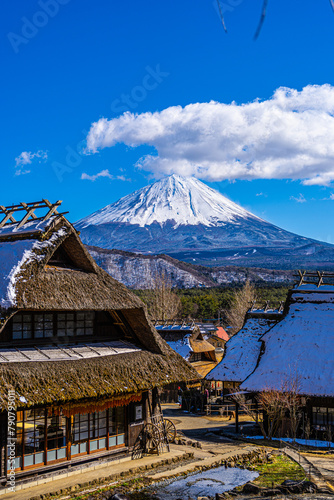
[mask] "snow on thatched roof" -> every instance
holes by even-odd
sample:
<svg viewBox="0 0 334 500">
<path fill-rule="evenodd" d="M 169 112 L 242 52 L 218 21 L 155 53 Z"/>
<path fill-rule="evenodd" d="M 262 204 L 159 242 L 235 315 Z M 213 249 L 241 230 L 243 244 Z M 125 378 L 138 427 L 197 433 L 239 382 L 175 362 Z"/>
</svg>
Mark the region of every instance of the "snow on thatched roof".
<svg viewBox="0 0 334 500">
<path fill-rule="evenodd" d="M 98 267 L 79 239 L 77 231 L 73 227 L 63 216 L 49 219 L 40 230 L 26 238 L 22 239 L 22 233 L 18 234 L 14 231 L 9 235 L 0 236 L 0 306 L 2 310 L 37 309 L 62 310 L 85 309 L 104 310 L 130 308 L 143 306 L 142 302 L 123 285 L 112 278 L 104 271 Z M 77 269 L 64 269 L 60 272 L 48 263 L 54 253 L 61 245 L 75 264 Z"/>
<path fill-rule="evenodd" d="M 261 348 L 261 342 L 260 337 L 274 325 L 277 321 L 261 317 L 248 317 L 242 329 L 229 340 L 225 345 L 225 355 L 221 362 L 206 376 L 209 380 L 231 381 L 242 381 L 255 369 Z"/>
<path fill-rule="evenodd" d="M 5 401 L 9 386 L 24 396 L 29 404 L 42 404 L 58 400 L 106 396 L 112 394 L 142 390 L 174 382 L 198 379 L 198 375 L 194 369 L 165 343 L 148 319 L 145 306 L 140 299 L 98 266 L 83 245 L 77 232 L 62 214 L 57 213 L 44 220 L 29 220 L 25 223 L 20 222 L 6 223 L 8 218 L 12 217 L 12 208 L 0 207 L 6 219 L 0 222 L 0 337 L 9 318 L 18 311 L 74 311 L 87 310 L 111 312 L 120 311 L 129 327 L 134 333 L 142 348 L 133 352 L 120 352 L 115 355 L 108 354 L 86 359 L 59 360 L 19 362 L 15 360 L 0 364 L 0 400 Z M 68 256 L 70 265 L 61 267 L 51 261 L 59 249 Z M 27 216 L 33 204 L 27 204 Z M 46 207 L 53 211 L 54 206 Z"/>
<path fill-rule="evenodd" d="M 172 341 L 174 340 L 167 341 L 168 345 L 176 352 L 181 355 L 184 359 L 188 360 L 192 351 L 192 349 L 189 340 L 191 334 L 186 334 L 185 336 L 177 340 Z"/>
<path fill-rule="evenodd" d="M 264 344 L 264 352 L 260 358 L 257 368 L 240 386 L 245 390 L 256 391 L 271 389 L 283 390 L 281 388 L 297 385 L 300 394 L 334 397 L 334 287 L 328 285 L 319 287 L 309 284 L 290 291 L 286 305 L 287 311 L 284 318 L 262 337 Z"/>
</svg>

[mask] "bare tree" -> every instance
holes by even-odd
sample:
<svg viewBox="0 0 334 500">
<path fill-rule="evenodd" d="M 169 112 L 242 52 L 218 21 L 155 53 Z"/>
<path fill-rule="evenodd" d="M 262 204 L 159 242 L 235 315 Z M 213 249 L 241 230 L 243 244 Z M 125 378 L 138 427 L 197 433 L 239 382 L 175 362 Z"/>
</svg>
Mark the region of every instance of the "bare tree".
<svg viewBox="0 0 334 500">
<path fill-rule="evenodd" d="M 181 301 L 177 294 L 173 290 L 170 278 L 164 273 L 161 275 L 154 278 L 152 290 L 147 290 L 143 295 L 143 299 L 147 305 L 150 317 L 155 320 L 175 319 L 180 313 L 181 305 Z"/>
<path fill-rule="evenodd" d="M 240 410 L 244 413 L 259 425 L 262 434 L 265 439 L 267 436 L 264 425 L 262 416 L 260 414 L 260 410 L 259 406 L 252 403 L 248 402 L 244 394 L 240 393 L 236 393 L 231 396 L 231 399 L 235 401 L 238 405 Z"/>
<path fill-rule="evenodd" d="M 301 405 L 301 398 L 300 394 L 301 384 L 300 377 L 297 371 L 293 372 L 295 373 L 290 373 L 286 378 L 282 385 L 282 394 L 284 406 L 288 413 L 290 426 L 291 431 L 294 442 L 296 440 L 298 428 L 302 418 Z"/>
<path fill-rule="evenodd" d="M 257 405 L 250 404 L 242 393 L 238 393 L 233 395 L 232 399 L 238 403 L 241 410 L 245 413 L 258 424 L 264 437 L 271 439 L 276 435 L 280 428 L 284 418 L 287 416 L 289 425 L 293 439 L 296 439 L 298 428 L 302 418 L 300 390 L 301 385 L 300 381 L 300 377 L 297 370 L 290 371 L 280 385 L 280 389 L 274 389 L 270 388 L 262 390 L 256 397 Z M 267 417 L 267 429 L 264 423 L 263 419 L 259 418 L 259 410 L 266 413 Z"/>
<path fill-rule="evenodd" d="M 234 302 L 231 308 L 226 313 L 226 318 L 231 331 L 229 333 L 231 337 L 240 330 L 244 324 L 245 316 L 254 301 L 256 297 L 255 290 L 254 286 L 250 284 L 248 279 L 243 287 L 243 288 L 236 293 L 234 298 Z"/>
<path fill-rule="evenodd" d="M 272 439 L 279 429 L 286 411 L 284 396 L 282 392 L 278 390 L 265 390 L 258 394 L 258 401 L 260 406 L 266 413 L 268 418 L 267 427 L 267 438 Z"/>
<path fill-rule="evenodd" d="M 311 427 L 311 423 L 309 418 L 307 417 L 306 417 L 304 429 L 304 435 L 303 437 L 307 440 L 305 441 L 309 441 L 311 433 L 312 428 Z"/>
</svg>

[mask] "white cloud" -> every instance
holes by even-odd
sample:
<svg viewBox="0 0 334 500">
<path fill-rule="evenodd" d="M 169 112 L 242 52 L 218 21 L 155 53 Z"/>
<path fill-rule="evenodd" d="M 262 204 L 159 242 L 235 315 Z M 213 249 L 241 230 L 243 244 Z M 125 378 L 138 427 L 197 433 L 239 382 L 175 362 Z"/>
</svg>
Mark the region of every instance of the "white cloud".
<svg viewBox="0 0 334 500">
<path fill-rule="evenodd" d="M 334 200 L 334 193 L 332 193 L 328 196 L 330 197 L 326 197 L 322 198 L 322 201 L 325 201 Z"/>
<path fill-rule="evenodd" d="M 87 173 L 82 173 L 81 178 L 83 180 L 88 180 L 93 181 L 93 182 L 99 178 L 103 177 L 115 180 L 128 181 L 132 180 L 127 178 L 123 175 L 112 176 L 107 168 L 98 173 L 93 175 L 85 174 Z"/>
<path fill-rule="evenodd" d="M 300 193 L 298 197 L 290 196 L 290 200 L 291 200 L 295 201 L 299 203 L 303 203 L 307 201 L 302 193 Z"/>
<path fill-rule="evenodd" d="M 36 157 L 40 163 L 47 160 L 48 156 L 48 152 L 46 151 L 40 150 L 36 152 L 35 153 L 27 151 L 25 151 L 21 152 L 19 156 L 15 158 L 15 175 L 20 175 L 27 174 L 31 172 L 30 170 L 25 168 L 26 165 L 32 164 L 33 161 Z"/>
<path fill-rule="evenodd" d="M 211 181 L 243 179 L 300 179 L 306 185 L 328 185 L 334 178 L 334 87 L 327 84 L 322 86 L 310 85 L 299 91 L 283 87 L 276 90 L 272 98 L 264 101 L 257 100 L 250 103 L 240 105 L 215 102 L 191 104 L 183 108 L 179 106 L 170 107 L 160 112 L 136 114 L 127 112 L 119 117 L 110 120 L 103 118 L 92 124 L 87 137 L 87 153 L 94 153 L 101 149 L 121 143 L 134 147 L 146 144 L 156 148 L 157 155 L 149 155 L 140 159 L 137 166 L 157 175 L 176 173 L 183 175 L 191 175 Z"/>
</svg>

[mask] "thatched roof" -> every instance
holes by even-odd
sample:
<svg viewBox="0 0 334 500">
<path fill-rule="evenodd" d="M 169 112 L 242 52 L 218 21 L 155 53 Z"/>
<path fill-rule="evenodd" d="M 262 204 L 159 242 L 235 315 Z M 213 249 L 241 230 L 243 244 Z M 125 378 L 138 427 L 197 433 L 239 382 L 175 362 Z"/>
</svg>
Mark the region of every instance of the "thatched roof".
<svg viewBox="0 0 334 500">
<path fill-rule="evenodd" d="M 3 311 L 12 308 L 16 310 L 23 309 L 46 309 L 53 310 L 58 309 L 69 310 L 76 309 L 80 310 L 86 309 L 103 310 L 142 307 L 142 302 L 123 285 L 112 278 L 106 272 L 99 268 L 81 242 L 75 229 L 63 216 L 49 219 L 44 225 L 33 237 L 22 239 L 22 234 L 15 233 L 2 235 L 0 229 L 0 302 Z M 62 269 L 60 273 L 56 268 L 46 267 L 47 263 L 55 252 L 61 245 L 71 257 L 78 269 Z M 94 294 L 90 293 L 94 288 Z"/>
<path fill-rule="evenodd" d="M 258 365 L 252 374 L 241 385 L 242 390 L 259 391 L 270 389 L 283 390 L 294 387 L 300 394 L 319 396 L 323 397 L 327 396 L 334 397 L 334 286 L 322 286 L 318 289 L 316 285 L 308 284 L 290 291 L 287 300 L 284 318 L 261 338 L 264 346 L 264 351 L 259 360 Z"/>
<path fill-rule="evenodd" d="M 147 351 L 142 351 L 119 355 L 98 357 L 73 361 L 10 363 L 0 365 L 0 387 L 1 409 L 5 408 L 7 404 L 7 397 L 9 389 L 15 389 L 17 407 L 22 407 L 43 404 L 56 404 L 68 401 L 78 401 L 89 398 L 99 399 L 108 396 L 132 393 L 166 385 L 173 382 L 195 380 L 199 378 L 197 372 L 176 353 L 170 351 L 168 355 L 161 355 Z"/>
<path fill-rule="evenodd" d="M 166 352 L 166 345 L 153 327 L 148 321 L 144 305 L 140 299 L 98 266 L 83 245 L 76 230 L 63 216 L 51 218 L 41 226 L 33 234 L 29 233 L 29 239 L 22 239 L 22 227 L 20 233 L 13 232 L 8 235 L 8 228 L 4 235 L 0 232 L 0 295 L 2 325 L 14 313 L 21 310 L 61 310 L 65 311 L 84 310 L 104 311 L 121 310 L 129 324 L 134 329 L 140 341 L 149 349 L 158 352 Z M 77 269 L 58 269 L 47 264 L 60 245 L 69 254 Z"/>
<path fill-rule="evenodd" d="M 215 351 L 215 347 L 206 340 L 205 341 L 202 337 L 193 339 L 194 338 L 190 337 L 189 340 L 191 348 L 194 353 L 209 352 Z"/>
<path fill-rule="evenodd" d="M 210 380 L 231 381 L 242 382 L 255 369 L 260 354 L 262 342 L 260 341 L 262 335 L 275 325 L 277 321 L 271 319 L 271 316 L 263 317 L 255 317 L 250 313 L 246 318 L 243 328 L 233 336 L 229 340 L 225 345 L 225 352 L 222 360 L 212 371 L 208 373 L 206 378 Z"/>
<path fill-rule="evenodd" d="M 148 319 L 145 306 L 140 299 L 98 266 L 85 248 L 73 226 L 60 214 L 43 221 L 31 221 L 21 227 L 17 224 L 6 225 L 0 228 L 0 336 L 9 318 L 18 311 L 74 311 L 87 310 L 111 312 L 120 311 L 142 346 L 142 350 L 138 352 L 75 361 L 15 362 L 0 364 L 0 397 L 5 401 L 7 388 L 13 388 L 26 399 L 28 405 L 53 402 L 57 400 L 97 397 L 146 389 L 172 382 L 192 380 L 198 377 L 189 364 L 169 348 Z M 68 254 L 72 265 L 60 268 L 52 264 L 52 258 L 59 250 Z"/>
</svg>

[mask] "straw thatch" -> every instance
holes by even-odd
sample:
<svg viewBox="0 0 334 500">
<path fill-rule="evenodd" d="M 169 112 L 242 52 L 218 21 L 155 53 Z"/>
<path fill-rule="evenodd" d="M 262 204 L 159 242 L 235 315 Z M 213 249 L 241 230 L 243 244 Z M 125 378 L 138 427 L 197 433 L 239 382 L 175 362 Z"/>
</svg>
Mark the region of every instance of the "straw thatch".
<svg viewBox="0 0 334 500">
<path fill-rule="evenodd" d="M 215 351 L 215 347 L 207 341 L 201 338 L 192 339 L 190 336 L 189 341 L 191 348 L 194 353 L 207 352 L 213 352 Z"/>
<path fill-rule="evenodd" d="M 51 219 L 35 232 L 24 239 L 24 234 L 7 231 L 0 235 L 0 300 L 1 307 L 0 336 L 9 318 L 18 311 L 31 310 L 36 311 L 74 311 L 87 310 L 111 312 L 116 310 L 121 313 L 143 350 L 135 353 L 72 361 L 12 363 L 0 363 L 0 389 L 1 407 L 5 408 L 7 389 L 13 388 L 21 399 L 20 405 L 32 405 L 105 396 L 139 391 L 174 382 L 196 379 L 198 376 L 188 363 L 170 349 L 148 320 L 145 307 L 141 300 L 97 265 L 83 245 L 77 232 L 63 216 Z M 74 266 L 67 268 L 60 268 L 49 263 L 51 258 L 60 246 L 70 258 Z"/>
<path fill-rule="evenodd" d="M 2 328 L 5 324 L 7 319 L 14 313 L 20 310 L 53 310 L 72 311 L 85 310 L 104 311 L 121 310 L 129 324 L 136 332 L 138 338 L 144 346 L 155 352 L 166 352 L 166 345 L 153 327 L 148 321 L 144 305 L 140 299 L 98 266 L 85 248 L 72 225 L 63 216 L 49 225 L 43 233 L 38 233 L 38 240 L 33 239 L 27 240 L 28 245 L 23 247 L 24 252 L 17 267 L 14 285 L 15 293 L 15 299 L 8 302 L 8 309 L 2 308 Z M 61 245 L 66 251 L 80 270 L 58 269 L 47 265 L 51 257 Z M 8 246 L 8 252 L 12 250 L 17 235 L 11 235 L 11 240 L 0 244 L 2 250 Z M 22 236 L 18 243 L 22 244 Z M 0 265 L 0 279 L 2 267 Z"/>
<path fill-rule="evenodd" d="M 196 371 L 176 353 L 172 351 L 167 355 L 161 355 L 146 351 L 119 355 L 85 359 L 74 361 L 11 363 L 1 365 L 0 389 L 1 405 L 2 409 L 6 408 L 8 391 L 14 388 L 18 407 L 46 404 L 54 404 L 69 401 L 78 401 L 89 398 L 102 398 L 108 396 L 138 392 L 166 385 L 170 383 L 199 379 Z"/>
</svg>

